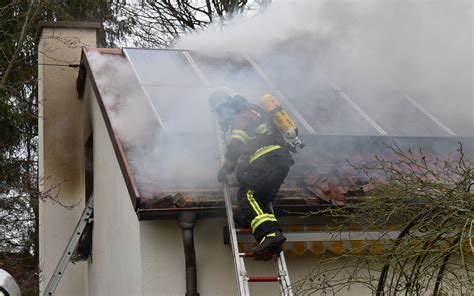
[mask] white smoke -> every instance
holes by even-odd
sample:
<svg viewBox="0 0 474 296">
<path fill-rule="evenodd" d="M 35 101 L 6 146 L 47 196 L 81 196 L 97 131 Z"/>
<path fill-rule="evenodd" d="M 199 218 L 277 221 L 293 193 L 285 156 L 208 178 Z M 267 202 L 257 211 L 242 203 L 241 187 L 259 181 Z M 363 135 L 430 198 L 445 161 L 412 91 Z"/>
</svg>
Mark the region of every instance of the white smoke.
<svg viewBox="0 0 474 296">
<path fill-rule="evenodd" d="M 216 57 L 219 52 L 232 51 L 245 52 L 257 57 L 263 54 L 272 54 L 276 55 L 268 70 L 276 73 L 283 72 L 288 77 L 294 77 L 308 86 L 324 79 L 350 90 L 362 106 L 377 104 L 383 105 L 383 97 L 389 92 L 401 92 L 408 93 L 443 122 L 462 135 L 474 136 L 474 125 L 470 113 L 474 111 L 472 91 L 473 14 L 472 1 L 447 1 L 319 1 L 274 3 L 263 13 L 252 18 L 241 17 L 235 19 L 225 27 L 215 24 L 204 31 L 188 35 L 178 42 L 177 48 L 196 50 Z M 384 120 L 385 112 L 395 114 L 394 106 L 387 103 L 387 109 L 372 116 Z M 398 119 L 394 118 L 384 125 L 396 125 Z"/>
<path fill-rule="evenodd" d="M 213 24 L 205 30 L 187 35 L 178 42 L 177 48 L 189 50 L 213 86 L 230 86 L 253 102 L 272 89 L 251 67 L 223 69 L 219 61 L 225 61 L 231 52 L 247 53 L 256 60 L 300 111 L 309 122 L 316 123 L 314 128 L 324 134 L 359 135 L 379 135 L 351 106 L 342 106 L 344 101 L 324 86 L 330 82 L 343 88 L 355 102 L 374 120 L 394 135 L 424 135 L 428 130 L 406 124 L 413 114 L 405 109 L 410 104 L 400 105 L 392 98 L 405 92 L 459 135 L 474 136 L 472 84 L 472 54 L 473 50 L 472 1 L 326 1 L 273 3 L 266 11 L 251 17 L 245 16 L 235 17 L 228 25 Z M 98 84 L 104 87 L 103 99 L 111 113 L 112 124 L 127 147 L 127 155 L 142 194 L 149 196 L 157 192 L 157 188 L 165 184 L 169 188 L 202 188 L 202 184 L 217 184 L 215 177 L 218 164 L 214 157 L 217 155 L 207 99 L 210 89 L 204 88 L 198 78 L 187 75 L 194 72 L 188 65 L 170 54 L 165 60 L 141 64 L 139 71 L 146 78 L 152 101 L 166 124 L 165 128 L 158 129 L 156 117 L 145 100 L 145 96 L 128 62 L 122 58 L 90 55 L 97 72 L 116 73 L 96 77 Z M 344 123 L 350 114 L 365 125 L 365 130 Z M 424 124 L 436 127 L 435 123 L 424 117 Z M 188 85 L 173 85 L 185 81 Z M 443 135 L 444 131 L 438 128 L 437 133 Z M 201 86 L 195 87 L 193 79 Z"/>
<path fill-rule="evenodd" d="M 111 55 L 94 52 L 88 52 L 87 57 L 94 73 L 94 78 L 101 94 L 101 97 L 105 106 L 108 111 L 108 115 L 115 131 L 119 132 L 121 141 L 127 144 L 138 143 L 143 143 L 145 139 L 149 139 L 154 132 L 153 128 L 156 124 L 156 120 L 147 104 L 143 103 L 144 95 L 135 75 L 127 60 L 117 55 Z"/>
<path fill-rule="evenodd" d="M 141 195 L 147 197 L 159 195 L 163 191 L 172 191 L 178 189 L 200 188 L 216 184 L 215 175 L 218 168 L 216 159 L 217 151 L 215 140 L 215 136 L 209 128 L 203 131 L 203 125 L 209 125 L 212 121 L 207 103 L 208 89 L 172 87 L 157 87 L 146 88 L 147 94 L 129 61 L 120 55 L 103 54 L 94 52 L 88 52 L 87 57 L 90 65 L 103 102 L 114 131 L 124 148 L 126 156 Z M 148 76 L 147 69 L 141 69 L 140 74 L 150 77 L 152 82 L 161 75 L 165 77 L 177 76 L 173 79 L 183 79 L 179 76 L 180 70 L 167 67 L 155 69 L 152 74 Z"/>
</svg>

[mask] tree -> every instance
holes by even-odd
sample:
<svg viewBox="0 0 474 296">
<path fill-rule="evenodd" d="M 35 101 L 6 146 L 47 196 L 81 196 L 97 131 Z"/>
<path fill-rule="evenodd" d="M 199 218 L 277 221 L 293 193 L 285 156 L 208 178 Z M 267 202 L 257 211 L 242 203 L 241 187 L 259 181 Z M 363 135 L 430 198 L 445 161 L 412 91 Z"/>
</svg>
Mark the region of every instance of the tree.
<svg viewBox="0 0 474 296">
<path fill-rule="evenodd" d="M 38 114 L 37 60 L 37 25 L 40 20 L 72 20 L 103 21 L 110 24 L 117 23 L 109 1 L 47 1 L 1 0 L 0 5 L 0 201 L 0 234 L 0 266 L 10 272 L 17 280 L 24 294 L 38 294 L 38 204 L 40 200 L 49 197 L 44 193 L 40 194 L 38 188 Z M 112 44 L 124 34 L 125 26 L 122 26 L 123 30 L 108 30 L 112 24 L 101 31 L 100 40 L 103 45 Z"/>
<path fill-rule="evenodd" d="M 119 5 L 121 14 L 129 18 L 130 24 L 130 38 L 132 43 L 138 47 L 168 47 L 173 45 L 179 37 L 186 33 L 204 28 L 213 22 L 218 22 L 224 24 L 233 16 L 251 11 L 257 11 L 265 7 L 271 3 L 271 0 L 250 1 L 246 0 L 214 0 L 174 1 L 169 0 L 161 1 L 156 1 L 148 0 L 137 3 L 131 3 L 127 2 Z"/>
<path fill-rule="evenodd" d="M 116 47 L 117 43 L 121 43 L 125 37 L 131 34 L 130 29 L 131 23 L 127 17 L 123 17 L 120 10 L 122 6 L 126 1 L 122 0 L 57 0 L 53 1 L 45 1 L 43 19 L 53 21 L 75 21 L 98 22 L 102 25 L 98 33 L 98 45 L 101 47 Z"/>
<path fill-rule="evenodd" d="M 35 44 L 34 32 L 41 5 L 35 1 L 0 1 L 0 12 L 1 55 L 0 64 L 1 73 L 0 86 L 0 202 L 1 206 L 0 217 L 1 231 L 4 235 L 0 239 L 0 261 L 3 268 L 10 270 L 22 287 L 25 294 L 34 293 L 37 289 L 37 243 L 37 204 L 36 200 L 38 195 L 37 175 L 37 94 L 34 44 Z"/>
<path fill-rule="evenodd" d="M 472 241 L 474 216 L 474 165 L 468 160 L 461 143 L 455 159 L 440 159 L 421 150 L 414 152 L 410 148 L 406 151 L 395 144 L 388 146 L 393 155 L 389 159 L 376 156 L 373 164 L 367 164 L 358 168 L 365 171 L 375 186 L 369 198 L 327 212 L 335 217 L 342 223 L 383 226 L 396 224 L 399 231 L 398 237 L 391 241 L 387 240 L 378 242 L 385 245 L 388 251 L 377 255 L 357 252 L 345 254 L 340 257 L 332 257 L 322 260 L 321 265 L 303 280 L 296 284 L 301 293 L 320 291 L 336 293 L 355 284 L 365 285 L 376 295 L 395 295 L 401 293 L 408 295 L 443 295 L 447 292 L 462 295 L 474 290 L 474 242 Z M 344 259 L 345 266 L 336 263 Z"/>
<path fill-rule="evenodd" d="M 255 1 L 252 5 L 248 5 L 246 0 L 206 1 L 143 1 L 138 4 L 121 0 L 47 0 L 43 1 L 31 0 L 0 0 L 0 226 L 0 233 L 5 234 L 0 237 L 0 266 L 10 272 L 17 280 L 24 295 L 38 294 L 38 204 L 41 199 L 48 198 L 47 194 L 38 192 L 38 163 L 38 104 L 37 69 L 37 22 L 42 21 L 95 21 L 103 23 L 98 35 L 99 47 L 113 47 L 119 43 L 126 44 L 131 40 L 138 45 L 164 46 L 174 44 L 174 39 L 191 30 L 204 27 L 216 19 L 224 20 L 236 13 L 242 13 L 246 7 L 253 7 L 269 0 Z"/>
</svg>

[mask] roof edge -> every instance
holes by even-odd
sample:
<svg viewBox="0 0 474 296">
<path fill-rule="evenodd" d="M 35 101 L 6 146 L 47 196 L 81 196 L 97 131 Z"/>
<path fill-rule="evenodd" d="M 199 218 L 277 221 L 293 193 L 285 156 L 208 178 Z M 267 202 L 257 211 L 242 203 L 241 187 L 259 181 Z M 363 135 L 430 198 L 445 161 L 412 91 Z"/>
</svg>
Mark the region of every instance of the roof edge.
<svg viewBox="0 0 474 296">
<path fill-rule="evenodd" d="M 113 129 L 112 125 L 97 85 L 86 54 L 81 57 L 81 64 L 84 68 L 86 73 L 86 77 L 89 77 L 93 91 L 97 100 L 98 105 L 105 123 L 112 145 L 128 191 L 130 196 L 134 211 L 137 211 L 138 202 L 140 195 L 136 184 L 132 174 L 130 168 L 129 164 L 125 156 L 123 145 Z M 83 54 L 85 51 L 83 48 Z"/>
<path fill-rule="evenodd" d="M 81 55 L 79 69 L 79 73 L 76 82 L 76 87 L 78 95 L 78 99 L 82 99 L 84 94 L 86 77 L 87 77 L 87 70 L 84 63 L 85 55 L 86 52 L 96 52 L 102 54 L 106 54 L 119 55 L 124 56 L 122 48 L 89 48 L 85 47 L 81 52 Z"/>
<path fill-rule="evenodd" d="M 94 48 L 88 47 L 83 49 L 86 52 L 96 52 L 102 54 L 111 54 L 124 56 L 123 49 L 121 48 Z"/>
<path fill-rule="evenodd" d="M 226 211 L 225 206 L 210 206 L 208 207 L 173 208 L 149 209 L 145 209 L 137 207 L 137 211 L 138 221 L 169 219 L 178 219 L 181 214 L 187 212 L 193 212 L 197 215 L 197 219 L 220 218 L 226 218 Z M 319 220 L 323 219 L 327 220 L 331 217 L 316 213 L 320 212 L 334 206 L 330 205 L 314 205 L 310 206 L 306 205 L 284 205 L 274 205 L 274 210 L 279 219 L 284 217 L 286 218 L 293 217 L 295 221 L 299 220 L 303 217 L 302 221 L 309 221 L 314 219 Z M 238 206 L 234 206 L 234 211 L 238 209 Z M 315 213 L 314 215 L 306 215 L 309 213 Z"/>
</svg>

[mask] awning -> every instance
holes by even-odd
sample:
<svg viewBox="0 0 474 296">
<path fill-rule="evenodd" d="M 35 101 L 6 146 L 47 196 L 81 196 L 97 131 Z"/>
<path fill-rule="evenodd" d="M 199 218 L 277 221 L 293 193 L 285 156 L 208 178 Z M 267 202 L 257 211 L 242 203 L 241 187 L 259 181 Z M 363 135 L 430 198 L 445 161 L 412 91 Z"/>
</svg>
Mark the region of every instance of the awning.
<svg viewBox="0 0 474 296">
<path fill-rule="evenodd" d="M 302 255 L 308 252 L 319 255 L 329 252 L 335 255 L 352 254 L 363 254 L 382 255 L 388 252 L 392 248 L 394 240 L 399 236 L 399 232 L 394 225 L 386 225 L 382 227 L 376 226 L 348 225 L 296 225 L 292 226 L 283 227 L 284 233 L 288 240 L 284 245 L 284 251 L 292 253 L 296 255 Z M 239 234 L 239 252 L 250 251 L 258 245 L 251 234 Z M 468 252 L 472 251 L 468 241 L 463 247 L 464 252 Z M 416 244 L 420 242 L 413 239 L 412 243 Z M 449 243 L 445 242 L 447 248 Z"/>
</svg>

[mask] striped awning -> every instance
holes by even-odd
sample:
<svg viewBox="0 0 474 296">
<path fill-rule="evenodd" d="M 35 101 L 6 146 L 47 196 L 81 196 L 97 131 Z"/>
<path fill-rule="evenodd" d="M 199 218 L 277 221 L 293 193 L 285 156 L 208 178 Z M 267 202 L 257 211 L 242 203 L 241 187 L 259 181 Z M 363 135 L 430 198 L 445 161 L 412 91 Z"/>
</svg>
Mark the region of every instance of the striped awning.
<svg viewBox="0 0 474 296">
<path fill-rule="evenodd" d="M 284 234 L 287 238 L 287 242 L 284 245 L 285 252 L 290 252 L 296 255 L 301 255 L 310 252 L 319 255 L 329 252 L 335 255 L 352 254 L 365 254 L 380 255 L 384 254 L 392 248 L 393 242 L 399 234 L 399 232 L 394 225 L 376 226 L 348 225 L 296 225 L 283 227 Z M 251 234 L 239 234 L 239 249 L 241 252 L 250 251 L 258 245 Z M 472 252 L 471 247 L 468 242 L 463 246 L 464 252 Z M 419 241 L 413 240 L 412 244 L 417 244 Z M 445 245 L 448 246 L 448 241 Z"/>
</svg>

